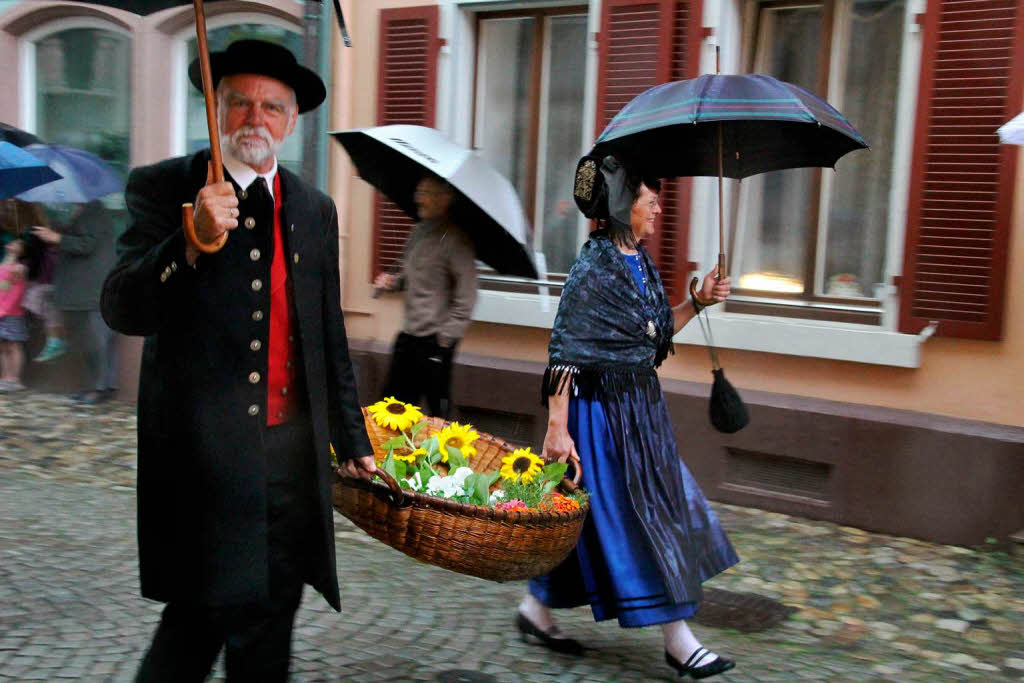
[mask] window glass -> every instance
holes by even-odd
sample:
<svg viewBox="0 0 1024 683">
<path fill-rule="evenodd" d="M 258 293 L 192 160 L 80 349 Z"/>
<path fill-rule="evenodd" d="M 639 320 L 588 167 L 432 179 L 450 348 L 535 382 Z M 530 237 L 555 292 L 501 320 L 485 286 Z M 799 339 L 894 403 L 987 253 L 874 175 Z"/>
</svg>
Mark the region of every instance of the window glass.
<svg viewBox="0 0 1024 683">
<path fill-rule="evenodd" d="M 831 102 L 868 140 L 871 149 L 848 154 L 838 161 L 836 172 L 818 169 L 794 169 L 759 175 L 743 181 L 740 192 L 738 230 L 735 244 L 737 285 L 741 296 L 783 294 L 824 305 L 843 305 L 842 299 L 880 298 L 875 294 L 884 279 L 895 137 L 905 0 L 853 0 L 833 3 L 833 26 L 825 26 L 823 5 L 762 5 L 759 14 L 754 69 L 822 95 L 821 77 L 827 73 Z M 826 51 L 831 62 L 822 64 Z"/>
<path fill-rule="evenodd" d="M 847 155 L 836 165 L 839 170 L 832 178 L 827 229 L 824 295 L 829 296 L 871 297 L 883 279 L 892 175 L 892 168 L 902 42 L 901 37 L 904 0 L 861 0 L 853 3 L 849 26 L 849 37 L 843 74 L 842 113 L 852 121 L 871 146 L 869 151 Z"/>
<path fill-rule="evenodd" d="M 35 133 L 45 142 L 73 147 L 95 154 L 109 163 L 125 178 L 130 165 L 131 103 L 131 72 L 132 58 L 131 41 L 120 33 L 96 28 L 74 28 L 50 34 L 35 41 L 36 101 Z M 103 198 L 120 230 L 126 222 L 123 193 L 116 193 Z M 58 224 L 68 216 L 74 207 L 66 204 L 47 205 L 52 219 Z"/>
<path fill-rule="evenodd" d="M 542 181 L 538 183 L 540 195 L 536 222 L 540 228 L 542 247 L 550 272 L 566 273 L 576 256 L 578 216 L 572 196 L 575 165 L 580 155 L 580 136 L 584 83 L 579 75 L 585 72 L 585 51 L 580 47 L 586 43 L 586 17 L 578 15 L 550 17 L 550 40 L 543 100 L 539 166 Z"/>
<path fill-rule="evenodd" d="M 586 13 L 540 12 L 520 16 L 485 18 L 480 21 L 477 73 L 474 144 L 482 156 L 511 181 L 519 194 L 532 227 L 532 248 L 543 253 L 548 272 L 565 274 L 575 258 L 579 241 L 579 220 L 572 198 L 573 171 L 580 155 L 586 49 Z"/>
<path fill-rule="evenodd" d="M 532 78 L 532 56 L 534 52 L 535 20 L 530 17 L 486 20 L 481 22 L 481 47 L 476 145 L 484 159 L 510 180 L 523 199 L 527 193 L 530 125 L 529 94 Z"/>
<path fill-rule="evenodd" d="M 745 180 L 749 193 L 743 207 L 743 224 L 746 229 L 738 245 L 740 249 L 737 286 L 744 289 L 794 293 L 803 291 L 806 248 L 813 225 L 808 203 L 815 171 L 808 169 L 793 169 L 764 174 Z M 803 7 L 765 12 L 762 30 L 771 36 L 770 47 L 762 50 L 761 66 L 756 70 L 814 91 L 819 70 L 818 59 L 822 14 L 821 7 Z"/>
</svg>

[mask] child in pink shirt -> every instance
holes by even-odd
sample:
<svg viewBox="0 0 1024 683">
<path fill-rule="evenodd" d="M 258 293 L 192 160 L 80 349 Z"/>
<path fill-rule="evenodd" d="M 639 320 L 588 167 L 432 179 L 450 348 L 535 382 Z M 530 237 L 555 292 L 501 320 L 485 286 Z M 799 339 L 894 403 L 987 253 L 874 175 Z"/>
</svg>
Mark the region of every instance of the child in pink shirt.
<svg viewBox="0 0 1024 683">
<path fill-rule="evenodd" d="M 22 301 L 26 285 L 28 269 L 24 262 L 25 244 L 22 239 L 15 239 L 6 245 L 3 259 L 0 263 L 0 392 L 20 391 L 25 388 L 21 381 L 21 373 L 24 362 L 24 354 L 22 346 L 28 338 L 28 331 Z"/>
</svg>

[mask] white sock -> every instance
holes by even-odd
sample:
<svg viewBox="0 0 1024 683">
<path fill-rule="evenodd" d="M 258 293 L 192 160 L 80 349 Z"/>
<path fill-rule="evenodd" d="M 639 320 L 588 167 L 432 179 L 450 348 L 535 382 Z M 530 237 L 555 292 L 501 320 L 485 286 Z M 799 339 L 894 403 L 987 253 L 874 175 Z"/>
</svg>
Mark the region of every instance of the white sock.
<svg viewBox="0 0 1024 683">
<path fill-rule="evenodd" d="M 665 645 L 665 649 L 681 663 L 685 664 L 691 655 L 702 646 L 689 627 L 684 619 L 662 624 Z M 701 660 L 701 666 L 711 663 L 719 657 L 715 653 L 710 653 Z"/>
<path fill-rule="evenodd" d="M 531 594 L 526 594 L 518 606 L 518 611 L 533 623 L 538 628 L 546 633 L 550 631 L 554 625 L 554 621 L 550 609 L 544 605 Z"/>
</svg>

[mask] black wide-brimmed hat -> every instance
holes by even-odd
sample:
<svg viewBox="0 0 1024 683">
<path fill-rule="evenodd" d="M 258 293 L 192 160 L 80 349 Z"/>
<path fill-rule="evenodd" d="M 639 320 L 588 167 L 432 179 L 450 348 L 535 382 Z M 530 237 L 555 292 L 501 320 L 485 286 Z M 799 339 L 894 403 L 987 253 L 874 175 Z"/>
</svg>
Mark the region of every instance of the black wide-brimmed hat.
<svg viewBox="0 0 1024 683">
<path fill-rule="evenodd" d="M 239 74 L 257 74 L 272 77 L 291 87 L 295 92 L 299 113 L 303 113 L 318 107 L 326 97 L 325 85 L 317 73 L 299 64 L 293 54 L 285 47 L 262 40 L 248 39 L 234 42 L 224 51 L 210 53 L 210 60 L 214 89 L 224 76 Z M 188 72 L 190 80 L 197 89 L 202 90 L 201 71 L 198 58 L 190 64 Z"/>
</svg>

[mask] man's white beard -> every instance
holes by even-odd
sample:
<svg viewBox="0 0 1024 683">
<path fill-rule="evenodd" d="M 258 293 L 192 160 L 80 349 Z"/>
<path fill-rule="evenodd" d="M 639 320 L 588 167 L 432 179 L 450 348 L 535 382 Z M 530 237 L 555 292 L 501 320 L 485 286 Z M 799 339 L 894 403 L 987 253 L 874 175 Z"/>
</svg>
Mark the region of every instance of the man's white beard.
<svg viewBox="0 0 1024 683">
<path fill-rule="evenodd" d="M 251 166 L 258 166 L 277 154 L 283 145 L 285 140 L 276 141 L 266 127 L 243 126 L 229 136 L 223 138 L 222 149 L 239 161 Z M 259 141 L 243 140 L 242 137 L 256 135 L 260 137 Z"/>
</svg>

